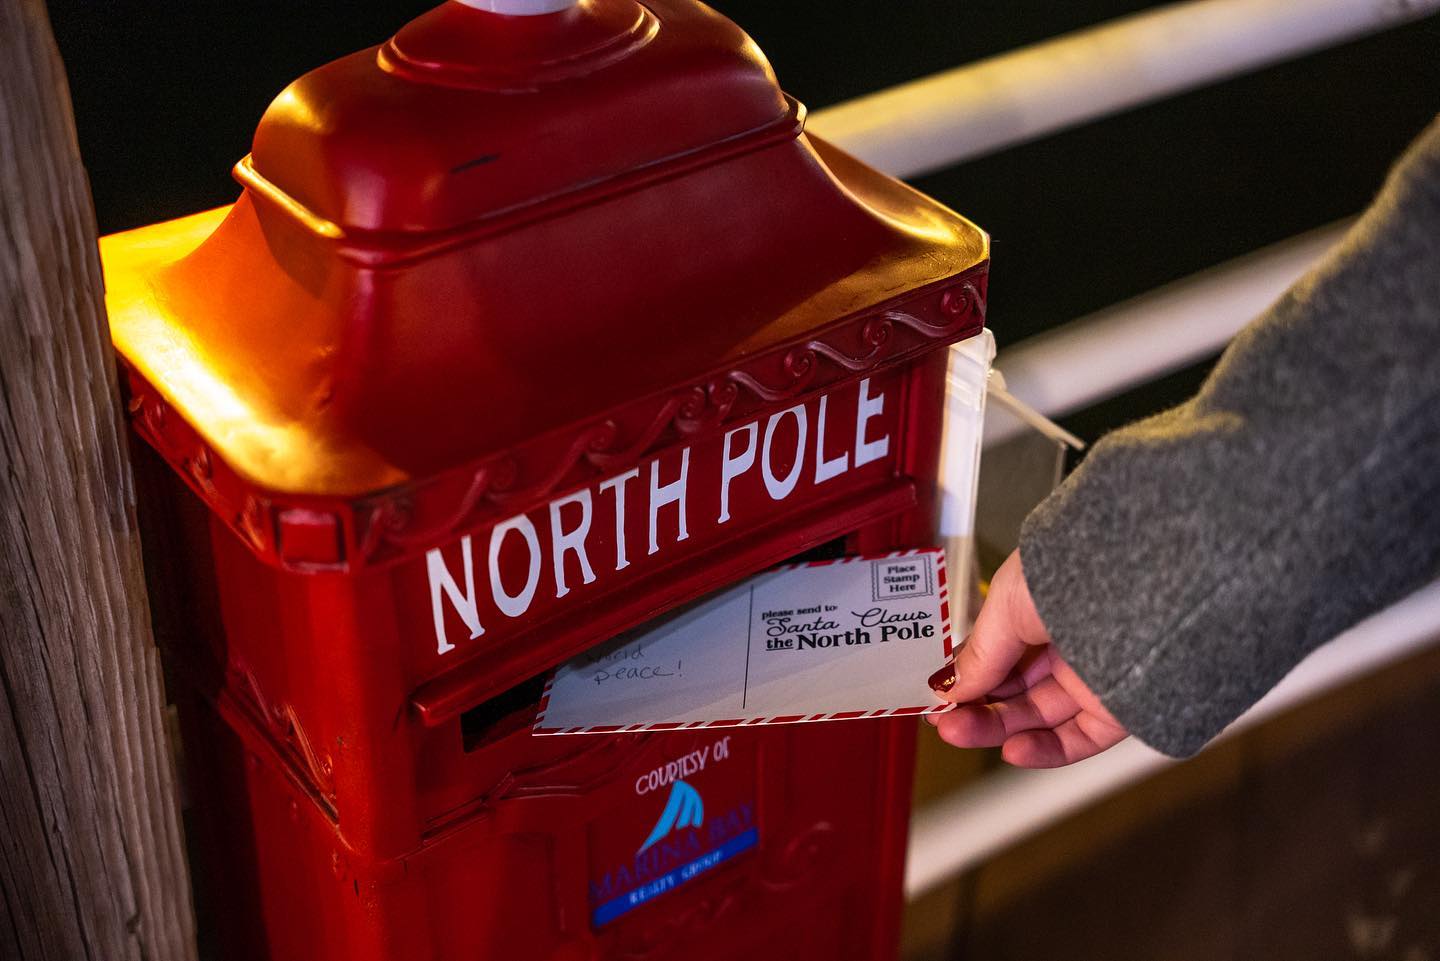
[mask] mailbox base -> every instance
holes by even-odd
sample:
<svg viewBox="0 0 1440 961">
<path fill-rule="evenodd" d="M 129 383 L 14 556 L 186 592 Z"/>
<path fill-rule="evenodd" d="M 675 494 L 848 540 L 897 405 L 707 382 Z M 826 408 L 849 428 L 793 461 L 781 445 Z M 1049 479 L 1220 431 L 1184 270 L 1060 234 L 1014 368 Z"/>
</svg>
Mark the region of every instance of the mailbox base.
<svg viewBox="0 0 1440 961">
<path fill-rule="evenodd" d="M 229 961 L 304 957 L 316 961 L 437 961 L 643 958 L 730 961 L 750 949 L 756 957 L 865 961 L 892 956 L 897 942 L 906 826 L 916 726 L 914 718 L 836 722 L 780 728 L 546 739 L 530 771 L 514 771 L 483 805 L 403 858 L 375 860 L 348 846 L 267 737 L 232 707 L 191 697 L 181 704 L 188 742 L 208 745 L 203 756 L 190 758 L 196 866 L 220 954 Z M 651 775 L 689 757 L 688 773 L 678 779 L 701 799 L 703 819 L 636 851 L 656 829 L 675 781 Z"/>
</svg>

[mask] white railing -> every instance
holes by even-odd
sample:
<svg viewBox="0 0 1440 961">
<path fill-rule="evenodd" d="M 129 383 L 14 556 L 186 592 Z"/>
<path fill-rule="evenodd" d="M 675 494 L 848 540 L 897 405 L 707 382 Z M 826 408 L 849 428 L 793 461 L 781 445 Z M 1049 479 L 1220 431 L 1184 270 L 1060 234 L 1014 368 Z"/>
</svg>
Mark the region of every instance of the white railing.
<svg viewBox="0 0 1440 961">
<path fill-rule="evenodd" d="M 1440 9 L 1438 0 L 1190 0 L 1125 18 L 876 93 L 813 114 L 807 128 L 895 176 L 913 176 L 1047 135 L 1074 125 L 1432 14 Z M 1061 415 L 1212 355 L 1332 246 L 1347 225 L 1337 224 L 1301 235 L 1039 335 L 1003 351 L 997 360 L 1012 393 L 1049 416 Z M 918 810 L 911 826 L 905 890 L 912 899 L 1062 817 L 1174 762 L 1132 740 L 1088 761 L 1055 771 L 1000 770 Z M 1363 622 L 1315 652 L 1224 736 L 1440 641 L 1440 588 L 1438 582 Z"/>
<path fill-rule="evenodd" d="M 808 129 L 894 176 L 914 176 L 1050 134 L 1072 126 L 1430 15 L 1440 9 L 1440 0 L 1192 0 L 1165 6 L 976 62 L 818 111 L 807 122 Z"/>
<path fill-rule="evenodd" d="M 948 878 L 976 866 L 997 852 L 1097 800 L 1175 763 L 1131 738 L 1101 755 L 1065 768 L 1037 771 L 1004 768 L 920 809 L 912 820 L 906 870 L 906 894 L 917 898 Z M 1317 650 L 1228 730 L 1222 739 L 1289 708 L 1397 661 L 1440 640 L 1440 583 L 1433 584 L 1366 620 Z"/>
<path fill-rule="evenodd" d="M 1217 354 L 1243 326 L 1275 300 L 1340 240 L 1350 220 L 1301 234 L 1026 339 L 1002 351 L 996 361 L 1011 393 L 1050 418 L 1062 416 Z M 1003 428 L 1016 426 L 1013 421 L 998 421 L 999 430 L 986 431 L 987 444 L 1004 439 Z"/>
</svg>

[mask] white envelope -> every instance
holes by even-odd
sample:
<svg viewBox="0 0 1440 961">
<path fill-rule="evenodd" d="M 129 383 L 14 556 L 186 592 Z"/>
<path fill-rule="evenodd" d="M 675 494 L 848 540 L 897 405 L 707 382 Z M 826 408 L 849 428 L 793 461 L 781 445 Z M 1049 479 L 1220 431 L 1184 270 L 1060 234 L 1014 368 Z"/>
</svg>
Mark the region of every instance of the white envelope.
<svg viewBox="0 0 1440 961">
<path fill-rule="evenodd" d="M 944 552 L 928 548 L 872 558 L 855 557 L 792 566 L 757 576 L 573 659 L 558 669 L 543 696 L 534 734 L 547 735 L 791 723 L 934 712 L 949 709 L 929 688 L 926 679 L 949 659 L 953 644 Z"/>
</svg>

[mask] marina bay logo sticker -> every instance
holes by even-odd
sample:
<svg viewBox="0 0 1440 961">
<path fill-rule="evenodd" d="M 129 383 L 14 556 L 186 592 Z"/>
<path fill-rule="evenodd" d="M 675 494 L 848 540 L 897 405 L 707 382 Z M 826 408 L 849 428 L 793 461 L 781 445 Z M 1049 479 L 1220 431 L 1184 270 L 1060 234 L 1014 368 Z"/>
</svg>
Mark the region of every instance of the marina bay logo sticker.
<svg viewBox="0 0 1440 961">
<path fill-rule="evenodd" d="M 725 735 L 637 775 L 634 794 L 644 811 L 635 811 L 633 819 L 620 809 L 621 822 L 604 825 L 595 836 L 598 848 L 589 883 L 592 924 L 598 928 L 690 882 L 759 844 L 759 828 L 756 817 L 753 761 L 731 762 L 731 736 Z M 669 790 L 657 819 L 651 823 L 653 808 L 665 788 Z M 638 849 L 631 849 L 646 824 L 653 824 Z M 694 783 L 703 781 L 708 805 Z M 717 775 L 711 771 L 718 764 L 730 769 Z"/>
<path fill-rule="evenodd" d="M 674 781 L 665 807 L 650 834 L 636 852 L 638 856 L 674 830 L 703 826 L 704 810 L 702 798 L 696 789 L 684 781 Z"/>
</svg>

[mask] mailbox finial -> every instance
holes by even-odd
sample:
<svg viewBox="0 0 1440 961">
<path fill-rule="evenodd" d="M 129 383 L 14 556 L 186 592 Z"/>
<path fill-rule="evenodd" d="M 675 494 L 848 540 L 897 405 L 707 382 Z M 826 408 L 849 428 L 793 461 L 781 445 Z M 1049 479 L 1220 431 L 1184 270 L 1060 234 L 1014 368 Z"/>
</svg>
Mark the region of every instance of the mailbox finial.
<svg viewBox="0 0 1440 961">
<path fill-rule="evenodd" d="M 579 0 L 455 0 L 465 6 L 493 13 L 514 16 L 530 16 L 554 13 L 578 5 Z"/>
</svg>

